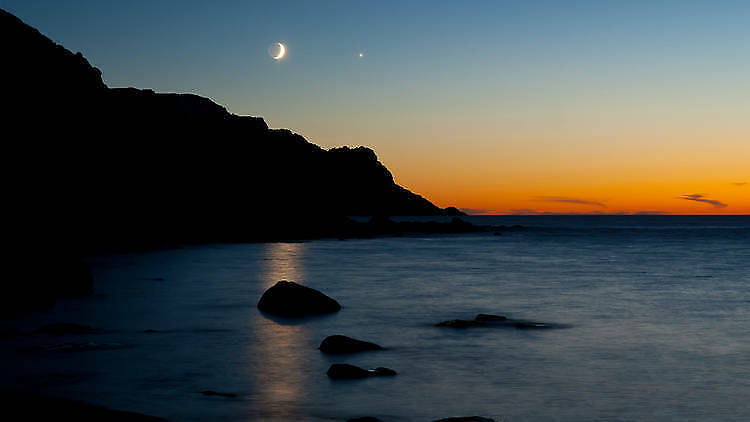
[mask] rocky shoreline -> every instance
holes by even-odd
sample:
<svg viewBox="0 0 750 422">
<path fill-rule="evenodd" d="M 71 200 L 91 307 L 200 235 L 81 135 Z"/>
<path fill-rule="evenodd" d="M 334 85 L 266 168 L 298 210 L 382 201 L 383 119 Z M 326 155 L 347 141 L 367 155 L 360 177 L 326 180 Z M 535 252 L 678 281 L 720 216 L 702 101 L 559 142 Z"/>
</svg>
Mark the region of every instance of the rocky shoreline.
<svg viewBox="0 0 750 422">
<path fill-rule="evenodd" d="M 119 422 L 167 422 L 163 418 L 132 412 L 109 409 L 73 400 L 46 397 L 44 396 L 2 389 L 0 393 L 0 405 L 6 415 L 15 415 L 15 420 L 34 421 L 67 420 L 79 422 L 98 422 L 102 421 Z"/>
</svg>

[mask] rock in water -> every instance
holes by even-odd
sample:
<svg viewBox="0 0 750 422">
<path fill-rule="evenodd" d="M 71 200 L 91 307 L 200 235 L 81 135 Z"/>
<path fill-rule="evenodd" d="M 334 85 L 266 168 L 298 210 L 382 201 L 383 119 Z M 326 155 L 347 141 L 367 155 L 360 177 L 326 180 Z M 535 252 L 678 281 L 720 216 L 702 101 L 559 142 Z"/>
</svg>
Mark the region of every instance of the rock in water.
<svg viewBox="0 0 750 422">
<path fill-rule="evenodd" d="M 389 368 L 382 367 L 378 367 L 376 368 L 368 371 L 370 374 L 370 376 L 393 376 L 398 375 L 396 371 Z"/>
<path fill-rule="evenodd" d="M 475 318 L 476 321 L 506 321 L 508 318 L 504 316 L 499 315 L 485 314 L 478 314 Z"/>
<path fill-rule="evenodd" d="M 233 398 L 237 397 L 237 395 L 232 393 L 224 393 L 218 392 L 211 390 L 205 390 L 207 391 L 203 391 L 200 393 L 206 396 L 217 396 L 222 397 Z"/>
<path fill-rule="evenodd" d="M 482 314 L 478 314 L 474 320 L 464 320 L 458 319 L 439 322 L 434 326 L 443 327 L 459 328 L 478 327 L 511 327 L 521 329 L 536 329 L 559 328 L 565 328 L 565 325 L 557 324 L 552 324 L 523 320 L 510 319 L 504 316 L 498 315 Z"/>
<path fill-rule="evenodd" d="M 333 335 L 325 338 L 319 348 L 321 352 L 331 354 L 344 354 L 372 350 L 382 350 L 382 347 L 374 343 L 363 341 L 340 335 Z"/>
<path fill-rule="evenodd" d="M 457 320 L 452 320 L 444 321 L 437 323 L 436 326 L 441 327 L 464 328 L 481 325 L 485 325 L 485 323 L 481 321 L 477 321 L 465 320 L 455 319 Z"/>
<path fill-rule="evenodd" d="M 393 376 L 397 374 L 394 370 L 388 368 L 380 367 L 371 370 L 367 370 L 350 364 L 332 364 L 327 372 L 328 376 L 333 379 L 356 379 L 377 376 Z"/>
<path fill-rule="evenodd" d="M 474 320 L 460 320 L 460 319 L 444 321 L 436 324 L 436 326 L 444 327 L 461 328 L 465 328 L 475 326 L 485 326 L 494 323 L 500 322 L 504 322 L 509 321 L 507 317 L 501 315 L 483 314 L 478 314 Z"/>
<path fill-rule="evenodd" d="M 327 374 L 330 378 L 337 379 L 350 379 L 365 378 L 370 376 L 369 372 L 362 368 L 353 365 L 347 364 L 332 364 L 328 370 Z"/>
<path fill-rule="evenodd" d="M 432 422 L 495 422 L 495 420 L 493 419 L 476 416 L 469 417 L 455 417 L 440 419 Z"/>
<path fill-rule="evenodd" d="M 310 315 L 331 313 L 339 311 L 341 307 L 337 301 L 314 289 L 300 285 L 296 283 L 282 280 L 264 292 L 257 306 L 262 311 L 271 314 L 286 317 L 301 317 Z"/>
</svg>

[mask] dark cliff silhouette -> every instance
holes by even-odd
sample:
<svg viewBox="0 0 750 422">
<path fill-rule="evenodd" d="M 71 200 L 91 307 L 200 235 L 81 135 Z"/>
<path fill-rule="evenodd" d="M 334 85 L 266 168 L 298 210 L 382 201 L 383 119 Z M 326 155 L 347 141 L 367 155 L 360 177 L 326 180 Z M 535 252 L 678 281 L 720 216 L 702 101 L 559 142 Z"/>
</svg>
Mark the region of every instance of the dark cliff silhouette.
<svg viewBox="0 0 750 422">
<path fill-rule="evenodd" d="M 81 53 L 73 54 L 7 12 L 0 10 L 2 105 L 5 166 L 6 208 L 11 215 L 6 224 L 27 239 L 74 244 L 88 251 L 117 247 L 216 241 L 262 240 L 271 238 L 324 236 L 348 221 L 346 215 L 461 215 L 457 208 L 440 209 L 427 200 L 395 184 L 391 173 L 380 163 L 372 150 L 364 147 L 324 150 L 291 131 L 269 129 L 262 118 L 237 116 L 208 99 L 193 94 L 163 94 L 132 88 L 107 88 L 98 69 L 91 66 Z"/>
</svg>

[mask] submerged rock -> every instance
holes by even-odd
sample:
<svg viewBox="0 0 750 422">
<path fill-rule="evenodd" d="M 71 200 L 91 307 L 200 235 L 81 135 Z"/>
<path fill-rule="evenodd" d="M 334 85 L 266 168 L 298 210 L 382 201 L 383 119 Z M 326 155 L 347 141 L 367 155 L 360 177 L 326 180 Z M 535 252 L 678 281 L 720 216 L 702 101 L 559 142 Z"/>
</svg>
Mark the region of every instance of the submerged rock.
<svg viewBox="0 0 750 422">
<path fill-rule="evenodd" d="M 504 316 L 488 314 L 479 314 L 475 317 L 475 321 L 506 321 L 508 318 Z"/>
<path fill-rule="evenodd" d="M 374 343 L 363 341 L 340 335 L 333 335 L 325 338 L 320 345 L 319 348 L 321 352 L 331 354 L 342 354 L 353 353 L 371 350 L 382 350 L 382 347 Z"/>
<path fill-rule="evenodd" d="M 441 327 L 464 328 L 480 325 L 485 325 L 485 323 L 480 321 L 472 320 L 463 320 L 458 319 L 454 320 L 443 321 L 438 323 L 437 322 L 436 326 Z"/>
<path fill-rule="evenodd" d="M 563 328 L 562 326 L 545 323 L 522 320 L 510 319 L 504 316 L 487 314 L 478 314 L 474 320 L 464 320 L 458 319 L 439 322 L 435 325 L 439 327 L 464 328 L 473 327 L 503 327 L 525 329 Z"/>
<path fill-rule="evenodd" d="M 392 376 L 397 375 L 396 371 L 388 368 L 380 367 L 368 370 L 349 364 L 332 364 L 326 374 L 333 379 L 356 379 L 377 376 Z"/>
<path fill-rule="evenodd" d="M 203 391 L 200 393 L 206 396 L 216 396 L 232 398 L 237 397 L 237 395 L 232 393 L 224 393 L 218 392 L 211 390 L 205 390 L 207 391 Z"/>
<path fill-rule="evenodd" d="M 473 416 L 469 417 L 455 417 L 440 419 L 432 422 L 495 422 L 495 420 L 490 418 L 486 418 L 477 416 Z"/>
<path fill-rule="evenodd" d="M 261 311 L 274 315 L 288 317 L 301 317 L 310 315 L 331 313 L 339 311 L 341 307 L 337 301 L 314 289 L 300 285 L 296 283 L 282 280 L 264 292 L 257 306 Z"/>
<path fill-rule="evenodd" d="M 464 320 L 458 319 L 445 321 L 437 323 L 436 326 L 444 327 L 461 328 L 465 328 L 475 326 L 484 326 L 492 323 L 509 321 L 507 317 L 499 315 L 483 314 L 478 314 L 474 320 Z"/>
</svg>

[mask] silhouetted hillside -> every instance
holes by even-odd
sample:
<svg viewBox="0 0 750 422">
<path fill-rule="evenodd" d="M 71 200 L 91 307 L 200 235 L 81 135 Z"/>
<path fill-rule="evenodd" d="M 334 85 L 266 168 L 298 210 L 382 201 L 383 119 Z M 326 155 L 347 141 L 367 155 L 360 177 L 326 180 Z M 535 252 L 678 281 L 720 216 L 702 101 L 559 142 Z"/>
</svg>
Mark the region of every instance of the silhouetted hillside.
<svg viewBox="0 0 750 422">
<path fill-rule="evenodd" d="M 139 244 L 261 239 L 281 234 L 317 236 L 344 222 L 347 215 L 456 215 L 456 209 L 442 210 L 423 198 L 395 184 L 391 175 L 369 148 L 336 148 L 326 151 L 290 131 L 269 129 L 262 118 L 237 116 L 208 99 L 190 94 L 163 94 L 131 88 L 110 89 L 102 82 L 101 73 L 79 53 L 74 54 L 0 9 L 0 34 L 2 42 L 3 128 L 7 208 L 11 211 L 10 225 L 27 236 L 33 232 L 41 239 L 58 238 L 62 243 L 75 242 L 94 249 L 125 243 Z"/>
</svg>

